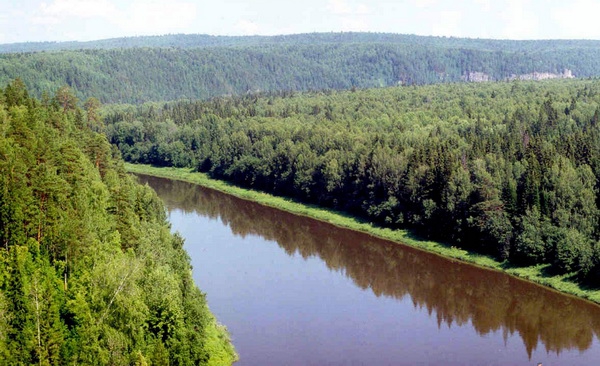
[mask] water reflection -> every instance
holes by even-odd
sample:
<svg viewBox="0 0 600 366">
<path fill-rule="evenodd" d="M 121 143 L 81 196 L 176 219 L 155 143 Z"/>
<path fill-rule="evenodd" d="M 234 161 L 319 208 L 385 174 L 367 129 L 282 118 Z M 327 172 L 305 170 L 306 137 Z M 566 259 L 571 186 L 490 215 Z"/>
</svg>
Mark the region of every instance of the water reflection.
<svg viewBox="0 0 600 366">
<path fill-rule="evenodd" d="M 540 346 L 548 352 L 560 353 L 567 350 L 583 351 L 590 348 L 600 329 L 600 307 L 517 279 L 498 272 L 481 269 L 366 235 L 276 210 L 214 191 L 181 182 L 140 175 L 140 181 L 149 183 L 163 199 L 168 207 L 219 219 L 237 235 L 244 236 L 252 234 L 274 241 L 290 255 L 298 253 L 304 257 L 319 256 L 330 269 L 343 273 L 362 289 L 369 289 L 376 295 L 400 299 L 409 296 L 415 307 L 426 308 L 429 314 L 437 318 L 438 326 L 458 326 L 470 323 L 481 336 L 501 330 L 505 338 L 516 333 L 522 340 L 529 356 Z"/>
</svg>

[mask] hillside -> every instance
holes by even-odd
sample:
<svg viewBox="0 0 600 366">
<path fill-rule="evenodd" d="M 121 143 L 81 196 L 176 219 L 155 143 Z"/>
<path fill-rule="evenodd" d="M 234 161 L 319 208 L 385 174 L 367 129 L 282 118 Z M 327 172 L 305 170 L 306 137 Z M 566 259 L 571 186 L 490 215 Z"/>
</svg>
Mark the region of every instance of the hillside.
<svg viewBox="0 0 600 366">
<path fill-rule="evenodd" d="M 138 184 L 126 173 L 118 153 L 110 146 L 105 137 L 89 128 L 95 117 L 77 108 L 74 97 L 67 89 L 60 89 L 53 97 L 41 102 L 31 97 L 18 79 L 0 91 L 0 358 L 5 365 L 172 365 L 231 364 L 236 356 L 225 329 L 217 323 L 207 306 L 205 298 L 193 282 L 189 260 L 180 237 L 171 234 L 162 203 L 150 188 Z"/>
<path fill-rule="evenodd" d="M 600 75 L 600 41 L 504 41 L 362 33 L 315 34 L 265 37 L 221 37 L 194 35 L 128 38 L 81 43 L 40 43 L 0 46 L 5 53 L 0 55 L 0 84 L 18 77 L 23 80 L 33 95 L 39 97 L 64 85 L 70 86 L 81 100 L 93 96 L 106 103 L 138 103 L 182 99 L 206 99 L 217 96 L 244 94 L 250 92 L 296 91 L 361 88 L 471 81 L 504 80 L 516 78 L 529 79 L 569 76 L 586 78 Z"/>
</svg>

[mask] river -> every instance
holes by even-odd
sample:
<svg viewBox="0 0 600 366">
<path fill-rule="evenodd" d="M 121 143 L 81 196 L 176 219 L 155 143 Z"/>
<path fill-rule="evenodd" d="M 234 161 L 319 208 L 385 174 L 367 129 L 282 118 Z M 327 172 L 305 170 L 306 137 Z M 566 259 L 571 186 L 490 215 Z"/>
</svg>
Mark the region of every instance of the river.
<svg viewBox="0 0 600 366">
<path fill-rule="evenodd" d="M 165 202 L 172 228 L 185 238 L 185 247 L 191 258 L 194 280 L 206 294 L 209 306 L 220 322 L 227 326 L 240 357 L 239 365 L 534 365 L 600 365 L 600 307 L 497 272 L 472 266 L 359 233 L 266 207 L 187 183 L 140 175 L 139 180 L 150 185 Z"/>
</svg>

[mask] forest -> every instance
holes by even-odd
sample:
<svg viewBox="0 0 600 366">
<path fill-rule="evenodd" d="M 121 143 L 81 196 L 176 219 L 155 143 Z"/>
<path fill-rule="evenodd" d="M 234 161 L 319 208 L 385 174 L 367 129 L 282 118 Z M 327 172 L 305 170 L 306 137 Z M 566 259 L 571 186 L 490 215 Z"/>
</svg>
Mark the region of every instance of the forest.
<svg viewBox="0 0 600 366">
<path fill-rule="evenodd" d="M 537 82 L 518 81 L 475 84 L 466 83 L 422 86 L 402 86 L 364 90 L 264 93 L 197 101 L 105 106 L 102 126 L 110 142 L 117 146 L 126 161 L 164 166 L 190 167 L 236 184 L 339 210 L 391 228 L 410 228 L 420 235 L 461 248 L 490 255 L 511 265 L 546 265 L 551 273 L 569 273 L 574 280 L 593 286 L 598 286 L 600 266 L 599 195 L 600 173 L 600 84 L 592 79 Z"/>
<path fill-rule="evenodd" d="M 124 38 L 84 43 L 43 43 L 0 45 L 0 85 L 19 77 L 33 96 L 40 98 L 67 84 L 81 101 L 93 96 L 104 103 L 138 103 L 184 99 L 192 100 L 260 92 L 337 90 L 470 81 L 482 79 L 500 81 L 538 73 L 561 75 L 569 69 L 575 77 L 584 78 L 600 75 L 600 48 L 597 41 L 505 41 L 367 33 L 317 33 L 301 35 L 262 37 L 220 37 L 197 35 L 180 35 Z"/>
<path fill-rule="evenodd" d="M 75 96 L 67 86 L 40 100 L 31 97 L 23 82 L 17 79 L 0 90 L 0 358 L 5 365 L 213 365 L 231 364 L 237 357 L 224 327 L 218 324 L 208 308 L 205 297 L 196 286 L 191 276 L 191 265 L 180 236 L 171 234 L 162 203 L 150 188 L 138 184 L 125 170 L 120 154 L 100 132 L 96 101 L 87 101 L 82 110 Z"/>
</svg>

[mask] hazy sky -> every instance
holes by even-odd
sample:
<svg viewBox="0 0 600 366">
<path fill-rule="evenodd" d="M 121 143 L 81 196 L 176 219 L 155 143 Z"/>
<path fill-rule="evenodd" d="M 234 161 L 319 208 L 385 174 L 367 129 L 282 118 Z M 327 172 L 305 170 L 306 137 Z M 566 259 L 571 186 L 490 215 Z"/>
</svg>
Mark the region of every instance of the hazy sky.
<svg viewBox="0 0 600 366">
<path fill-rule="evenodd" d="M 543 39 L 600 39 L 600 0 L 292 0 L 171 0 L 0 0 L 0 43 L 35 41 L 91 40 L 125 36 L 195 33 L 217 35 L 267 35 L 318 32 L 363 31 L 480 38 Z"/>
</svg>

